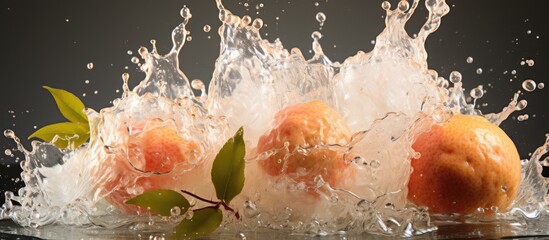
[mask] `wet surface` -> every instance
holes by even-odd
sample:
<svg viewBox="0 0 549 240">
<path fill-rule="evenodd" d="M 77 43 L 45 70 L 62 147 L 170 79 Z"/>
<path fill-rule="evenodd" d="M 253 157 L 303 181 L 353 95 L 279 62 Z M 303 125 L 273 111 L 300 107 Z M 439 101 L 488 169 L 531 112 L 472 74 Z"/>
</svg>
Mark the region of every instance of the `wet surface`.
<svg viewBox="0 0 549 240">
<path fill-rule="evenodd" d="M 365 233 L 358 233 L 337 235 L 321 236 L 315 236 L 303 234 L 294 234 L 287 232 L 274 231 L 270 230 L 251 232 L 217 232 L 204 239 L 281 239 L 290 240 L 313 239 L 321 239 L 325 240 L 344 239 L 350 240 L 355 239 L 393 239 L 397 238 L 414 239 L 529 239 L 549 239 L 549 230 L 546 225 L 539 222 L 527 224 L 528 227 L 524 227 L 518 224 L 500 222 L 476 224 L 456 224 L 440 225 L 437 231 L 432 232 L 410 237 L 377 235 Z M 91 227 L 76 227 L 55 225 L 43 227 L 36 229 L 20 227 L 8 220 L 2 220 L 0 223 L 0 239 L 91 239 L 95 240 L 110 239 L 150 239 L 156 237 L 167 237 L 166 233 L 150 232 L 143 232 L 129 231 L 125 228 L 115 229 L 102 229 Z"/>
</svg>

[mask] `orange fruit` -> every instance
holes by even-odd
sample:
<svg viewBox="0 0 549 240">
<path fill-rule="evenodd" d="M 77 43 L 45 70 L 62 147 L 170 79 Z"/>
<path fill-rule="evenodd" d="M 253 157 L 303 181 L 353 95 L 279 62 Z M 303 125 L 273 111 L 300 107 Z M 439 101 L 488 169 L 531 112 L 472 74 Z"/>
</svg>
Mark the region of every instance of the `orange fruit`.
<svg viewBox="0 0 549 240">
<path fill-rule="evenodd" d="M 139 194 L 156 189 L 168 189 L 179 190 L 176 164 L 180 163 L 184 163 L 197 158 L 200 152 L 199 147 L 194 141 L 187 140 L 179 136 L 174 129 L 166 126 L 159 126 L 140 132 L 142 128 L 134 128 L 138 133 L 129 136 L 127 148 L 127 153 L 122 152 L 118 152 L 108 158 L 102 165 L 97 175 L 101 176 L 98 184 L 107 201 L 125 211 L 134 211 L 140 208 L 124 204 L 124 202 Z"/>
<path fill-rule="evenodd" d="M 408 199 L 417 205 L 428 206 L 430 213 L 455 213 L 466 214 L 473 213 L 480 208 L 487 214 L 497 211 L 505 211 L 516 197 L 521 177 L 521 166 L 519 154 L 513 142 L 502 129 L 480 116 L 462 115 L 454 115 L 446 124 L 433 126 L 431 130 L 420 135 L 412 146 L 414 150 L 422 154 L 419 158 L 411 160 L 413 171 L 410 177 L 408 187 Z"/>
<path fill-rule="evenodd" d="M 329 149 L 325 147 L 311 149 L 307 154 L 296 150 L 298 148 L 308 148 L 323 144 L 335 144 L 344 145 L 349 141 L 352 133 L 347 124 L 338 112 L 319 100 L 302 103 L 289 106 L 276 113 L 272 124 L 273 128 L 260 137 L 256 150 L 260 153 L 272 150 L 278 150 L 275 154 L 264 160 L 258 162 L 260 168 L 270 175 L 275 176 L 285 175 L 297 182 L 304 182 L 310 191 L 315 185 L 315 178 L 319 176 L 332 187 L 344 187 L 352 172 L 351 165 L 343 160 L 343 150 Z M 282 150 L 287 141 L 290 156 L 286 158 L 287 151 Z"/>
</svg>

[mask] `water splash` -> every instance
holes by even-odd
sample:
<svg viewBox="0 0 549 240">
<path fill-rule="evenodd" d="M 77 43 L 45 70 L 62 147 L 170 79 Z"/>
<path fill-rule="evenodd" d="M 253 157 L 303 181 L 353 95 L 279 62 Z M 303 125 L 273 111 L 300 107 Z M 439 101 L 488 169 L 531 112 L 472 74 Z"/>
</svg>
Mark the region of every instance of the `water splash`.
<svg viewBox="0 0 549 240">
<path fill-rule="evenodd" d="M 441 18 L 450 11 L 444 0 L 429 0 L 425 2 L 429 15 L 418 33 L 410 37 L 404 27 L 418 6 L 419 0 L 399 2 L 393 10 L 389 2 L 383 2 L 382 7 L 386 12 L 385 28 L 376 39 L 374 49 L 369 53 L 360 52 L 341 63 L 334 63 L 323 53 L 320 32 L 312 32 L 312 59 L 306 59 L 298 48 L 286 50 L 280 41 L 269 42 L 259 36 L 264 20 L 236 16 L 223 6 L 221 0 L 216 0 L 222 25 L 218 31 L 221 38 L 219 55 L 208 90 L 203 82 L 197 79 L 190 81 L 179 67 L 178 55 L 190 36 L 186 26 L 193 15 L 186 6 L 180 11 L 184 21 L 172 31 L 173 48 L 165 55 L 159 54 L 153 39 L 151 51 L 143 46 L 138 53 L 144 61 L 140 66 L 146 77 L 131 91 L 128 86 L 129 74 L 123 74 L 123 95 L 113 101 L 113 106 L 99 111 L 87 109 L 91 130 L 90 143 L 72 152 L 58 149 L 51 143 L 32 142 L 32 151 L 25 150 L 13 132 L 7 130 L 6 135 L 14 140 L 26 157 L 21 163 L 24 186 L 17 195 L 7 191 L 0 217 L 12 219 L 20 225 L 35 227 L 53 223 L 115 227 L 136 223 L 137 227 L 144 219 L 123 212 L 132 210 L 116 204 L 115 199 L 136 195 L 145 191 L 145 186 L 162 182 L 158 187 L 189 190 L 205 197 L 215 196 L 202 176 L 207 176 L 215 154 L 229 135 L 241 126 L 246 129 L 247 159 L 247 183 L 241 196 L 233 202 L 242 208 L 245 216 L 243 222 L 227 220 L 226 229 L 259 228 L 282 229 L 321 235 L 343 231 L 366 231 L 386 234 L 410 236 L 435 230 L 426 209 L 411 206 L 406 199 L 408 178 L 411 171 L 409 160 L 417 154 L 410 148 L 416 137 L 434 124 L 443 123 L 455 113 L 482 115 L 493 123 L 500 124 L 512 113 L 526 108 L 526 100 L 519 100 L 519 91 L 501 112 L 486 114 L 475 108 L 477 100 L 483 97 L 484 89 L 480 85 L 469 92 L 474 102 L 469 102 L 462 86 L 462 75 L 453 71 L 447 79 L 428 67 L 425 40 L 441 25 Z M 324 144 L 299 148 L 291 153 L 286 148 L 259 153 L 256 148 L 259 137 L 271 128 L 270 124 L 276 112 L 287 106 L 313 100 L 321 100 L 340 112 L 354 133 L 348 144 L 334 145 Z M 352 164 L 356 173 L 349 177 L 350 187 L 334 189 L 320 177 L 315 179 L 317 198 L 307 195 L 304 184 L 286 177 L 276 178 L 268 176 L 258 168 L 257 163 L 280 151 L 287 157 L 299 154 L 305 155 L 317 149 L 337 149 L 345 154 L 341 158 Z M 162 172 L 147 171 L 143 166 L 139 143 L 145 133 L 156 128 L 168 128 L 184 139 L 198 143 L 196 154 L 187 161 Z M 548 187 L 541 175 L 539 161 L 548 150 L 546 142 L 523 166 L 523 185 L 512 212 L 500 214 L 505 217 L 519 212 L 526 217 L 539 216 L 545 208 L 545 193 Z M 199 97 L 194 94 L 193 89 L 200 92 Z M 308 174 L 306 168 L 299 174 Z"/>
</svg>

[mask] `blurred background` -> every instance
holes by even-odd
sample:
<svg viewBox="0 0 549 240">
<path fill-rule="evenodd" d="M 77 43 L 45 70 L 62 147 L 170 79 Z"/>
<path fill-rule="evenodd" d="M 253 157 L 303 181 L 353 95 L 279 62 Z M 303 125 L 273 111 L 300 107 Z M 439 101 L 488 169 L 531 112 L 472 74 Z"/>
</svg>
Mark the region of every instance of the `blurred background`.
<svg viewBox="0 0 549 240">
<path fill-rule="evenodd" d="M 219 51 L 218 14 L 214 0 L 172 0 L 154 1 L 150 0 L 82 1 L 2 0 L 0 4 L 1 47 L 4 55 L 1 59 L 0 130 L 12 129 L 20 137 L 25 148 L 30 149 L 30 141 L 26 138 L 38 128 L 64 120 L 50 94 L 41 87 L 45 85 L 68 90 L 81 98 L 85 105 L 98 111 L 112 105 L 112 100 L 122 96 L 122 73 L 130 72 L 130 87 L 137 85 L 145 76 L 132 61 L 140 46 L 150 47 L 149 41 L 155 38 L 160 53 L 167 53 L 172 45 L 170 37 L 172 29 L 181 22 L 180 10 L 185 4 L 193 15 L 188 28 L 193 39 L 185 45 L 180 56 L 181 68 L 190 79 L 199 79 L 209 83 Z M 549 30 L 545 25 L 549 20 L 541 1 L 530 0 L 518 1 L 483 0 L 447 0 L 452 10 L 443 20 L 441 28 L 427 40 L 428 61 L 430 68 L 447 78 L 451 71 L 458 70 L 463 74 L 463 82 L 467 91 L 481 84 L 487 92 L 479 101 L 480 109 L 485 113 L 500 111 L 507 105 L 515 92 L 522 89 L 521 99 L 528 100 L 528 108 L 513 114 L 501 126 L 515 142 L 522 158 L 526 158 L 545 141 L 545 134 L 549 132 L 549 95 L 546 88 L 525 93 L 521 85 L 524 80 L 531 79 L 538 83 L 545 83 L 549 73 L 547 41 Z M 381 1 L 343 0 L 300 0 L 286 1 L 273 0 L 223 1 L 234 14 L 262 18 L 265 24 L 261 35 L 271 41 L 279 38 L 287 49 L 299 47 L 307 58 L 311 57 L 311 33 L 320 29 L 315 16 L 319 12 L 324 12 L 327 18 L 321 31 L 324 36 L 321 40 L 325 54 L 333 61 L 343 61 L 360 50 L 368 52 L 373 48 L 372 40 L 383 30 L 385 13 L 381 8 Z M 19 162 L 23 156 L 12 140 L 0 136 L 0 192 L 21 187 Z M 417 32 L 427 16 L 423 0 L 407 27 L 410 34 Z M 528 113 L 528 121 L 518 121 L 516 117 Z M 533 67 L 520 62 L 533 59 Z M 204 25 L 211 25 L 211 31 L 205 32 Z M 467 57 L 472 57 L 472 63 L 467 62 Z M 393 0 L 392 5 L 399 3 Z"/>
</svg>

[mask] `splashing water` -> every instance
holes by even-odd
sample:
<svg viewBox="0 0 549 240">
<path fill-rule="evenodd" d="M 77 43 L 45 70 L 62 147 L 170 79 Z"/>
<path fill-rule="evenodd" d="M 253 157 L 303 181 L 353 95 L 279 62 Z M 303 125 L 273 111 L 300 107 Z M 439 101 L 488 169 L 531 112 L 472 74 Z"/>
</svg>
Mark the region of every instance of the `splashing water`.
<svg viewBox="0 0 549 240">
<path fill-rule="evenodd" d="M 454 72 L 446 79 L 428 67 L 425 41 L 440 25 L 449 8 L 444 0 L 425 1 L 429 16 L 417 34 L 410 38 L 404 27 L 418 6 L 420 0 L 402 1 L 393 9 L 388 1 L 381 6 L 386 11 L 385 28 L 376 38 L 374 49 L 368 53 L 360 52 L 341 63 L 334 63 L 324 54 L 320 42 L 322 35 L 318 31 L 312 34 L 313 57 L 306 60 L 299 49 L 286 50 L 280 41 L 269 42 L 259 36 L 264 21 L 234 15 L 218 0 L 221 48 L 208 90 L 201 80 L 190 81 L 179 68 L 178 54 L 190 36 L 186 26 L 193 15 L 186 6 L 180 11 L 184 21 L 172 31 L 173 48 L 165 55 L 158 54 L 155 40 L 151 41 L 152 50 L 143 47 L 137 52 L 145 62 L 139 66 L 146 76 L 132 91 L 128 88 L 129 74 L 123 74 L 123 95 L 113 101 L 113 106 L 99 111 L 87 109 L 91 132 L 90 142 L 74 151 L 60 150 L 51 143 L 32 142 L 32 151 L 24 149 L 13 131 L 5 131 L 6 136 L 13 139 L 26 157 L 21 163 L 24 186 L 15 194 L 7 191 L 0 218 L 8 218 L 23 226 L 36 227 L 54 223 L 78 225 L 91 224 L 110 228 L 135 224 L 150 220 L 127 214 L 117 200 L 142 193 L 151 187 L 160 188 L 185 189 L 207 198 L 216 195 L 202 176 L 208 176 L 213 158 L 226 139 L 242 125 L 246 131 L 245 139 L 247 148 L 246 184 L 242 194 L 233 203 L 244 212 L 243 222 L 228 219 L 224 224 L 228 230 L 265 228 L 307 232 L 321 235 L 341 231 L 361 231 L 408 236 L 435 230 L 426 209 L 412 206 L 406 199 L 408 179 L 412 170 L 409 160 L 416 155 L 411 146 L 417 136 L 435 124 L 444 122 L 456 113 L 482 115 L 495 124 L 501 124 L 511 113 L 526 108 L 526 100 L 519 100 L 519 91 L 500 113 L 482 114 L 474 105 L 485 94 L 481 85 L 468 92 L 473 102 L 466 100 L 460 72 Z M 277 112 L 287 106 L 313 100 L 321 100 L 340 112 L 354 134 L 347 144 L 303 147 L 291 152 L 285 149 L 259 153 L 256 148 L 260 136 L 271 128 L 270 123 Z M 279 152 L 289 157 L 300 152 L 306 153 L 317 149 L 339 149 L 343 154 L 342 159 L 352 164 L 357 171 L 346 179 L 350 186 L 344 189 L 331 186 L 321 177 L 315 178 L 316 198 L 307 193 L 303 184 L 288 177 L 272 178 L 259 169 L 258 163 Z M 547 213 L 545 198 L 548 187 L 541 175 L 539 161 L 549 150 L 549 137 L 547 142 L 534 153 L 530 160 L 523 161 L 523 177 L 520 191 L 511 211 L 497 214 L 502 218 L 511 218 L 520 215 L 531 219 Z M 140 148 L 145 135 L 157 128 L 170 129 L 187 142 L 195 144 L 184 160 L 159 172 L 147 170 L 144 160 L 146 154 Z M 523 88 L 532 92 L 536 85 L 533 81 Z M 327 17 L 323 14 L 317 18 L 321 27 Z M 210 32 L 210 25 L 205 25 L 204 32 Z M 201 93 L 195 96 L 193 89 Z M 541 163 L 549 164 L 547 158 Z"/>
</svg>

